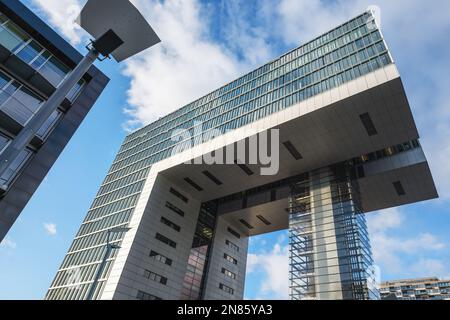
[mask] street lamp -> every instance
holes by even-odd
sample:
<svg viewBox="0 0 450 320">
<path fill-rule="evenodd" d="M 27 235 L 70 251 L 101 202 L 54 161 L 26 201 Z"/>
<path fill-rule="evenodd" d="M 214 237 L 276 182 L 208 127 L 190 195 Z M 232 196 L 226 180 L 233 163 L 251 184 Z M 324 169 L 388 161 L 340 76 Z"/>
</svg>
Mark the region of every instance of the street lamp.
<svg viewBox="0 0 450 320">
<path fill-rule="evenodd" d="M 0 178 L 18 156 L 27 146 L 52 114 L 62 103 L 71 90 L 75 86 L 97 59 L 103 60 L 112 56 L 118 63 L 142 51 L 159 43 L 160 39 L 152 28 L 133 4 L 128 0 L 89 0 L 82 10 L 76 22 L 95 38 L 87 47 L 90 51 L 69 74 L 52 95 L 41 107 L 20 132 L 9 144 L 0 156 Z M 1 189 L 6 189 L 7 185 L 2 185 Z"/>
<path fill-rule="evenodd" d="M 114 233 L 128 232 L 132 228 L 124 227 L 117 227 L 107 230 L 107 237 L 106 250 L 101 264 L 100 265 L 93 282 L 90 288 L 87 296 L 87 300 L 92 300 L 100 278 L 106 266 L 107 261 L 112 251 L 112 250 L 116 250 L 121 248 L 120 246 L 110 243 L 111 241 L 111 234 Z"/>
</svg>

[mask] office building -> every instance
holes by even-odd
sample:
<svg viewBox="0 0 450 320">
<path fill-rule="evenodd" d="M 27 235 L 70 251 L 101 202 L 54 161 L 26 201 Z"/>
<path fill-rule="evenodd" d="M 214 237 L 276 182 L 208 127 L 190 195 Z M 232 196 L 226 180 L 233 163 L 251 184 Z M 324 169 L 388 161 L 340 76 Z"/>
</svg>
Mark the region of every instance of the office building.
<svg viewBox="0 0 450 320">
<path fill-rule="evenodd" d="M 291 299 L 380 299 L 374 281 L 373 262 L 365 215 L 374 211 L 436 198 L 437 193 L 399 73 L 381 33 L 370 12 L 365 12 L 357 17 L 141 129 L 126 137 L 47 294 L 46 299 L 86 299 L 90 290 L 95 290 L 93 299 L 207 299 L 239 300 L 243 298 L 249 237 L 280 230 L 289 230 L 290 253 L 289 274 Z M 107 237 L 117 246 L 106 258 L 106 267 L 96 282 L 96 275 L 105 256 Z M 116 227 L 128 227 L 129 231 L 107 232 Z M 264 150 L 272 159 L 263 158 Z"/>
<path fill-rule="evenodd" d="M 19 1 L 15 0 L 0 0 L 0 154 L 22 129 L 80 60 L 82 56 L 62 38 Z M 5 237 L 9 230 L 69 141 L 101 93 L 108 82 L 108 78 L 93 66 L 84 77 L 70 93 L 57 111 L 47 120 L 33 140 L 0 178 L 0 242 Z"/>
</svg>

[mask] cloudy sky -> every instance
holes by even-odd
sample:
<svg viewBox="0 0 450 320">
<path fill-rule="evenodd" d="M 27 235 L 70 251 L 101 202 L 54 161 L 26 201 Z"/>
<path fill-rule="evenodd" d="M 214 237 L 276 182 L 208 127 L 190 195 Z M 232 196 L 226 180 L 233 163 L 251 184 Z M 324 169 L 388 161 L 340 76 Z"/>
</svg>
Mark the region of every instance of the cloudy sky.
<svg viewBox="0 0 450 320">
<path fill-rule="evenodd" d="M 450 45 L 448 39 L 450 32 L 450 1 L 434 0 L 432 5 L 424 0 L 382 0 L 375 2 L 364 0 L 208 0 L 176 0 L 170 1 L 134 0 L 163 40 L 162 44 L 118 66 L 112 62 L 106 62 L 99 66 L 112 80 L 105 92 L 66 149 L 7 237 L 0 245 L 0 298 L 39 299 L 43 297 L 119 147 L 127 132 L 140 127 L 222 85 L 364 11 L 370 4 L 381 7 L 381 26 L 402 76 L 440 195 L 441 199 L 368 215 L 373 251 L 383 279 L 429 276 L 450 277 L 450 205 L 450 142 L 450 108 L 446 105 L 450 98 Z M 248 299 L 287 299 L 287 233 L 280 232 L 251 239 L 246 291 Z M 22 0 L 82 52 L 88 37 L 71 22 L 85 1 L 79 0 Z"/>
</svg>

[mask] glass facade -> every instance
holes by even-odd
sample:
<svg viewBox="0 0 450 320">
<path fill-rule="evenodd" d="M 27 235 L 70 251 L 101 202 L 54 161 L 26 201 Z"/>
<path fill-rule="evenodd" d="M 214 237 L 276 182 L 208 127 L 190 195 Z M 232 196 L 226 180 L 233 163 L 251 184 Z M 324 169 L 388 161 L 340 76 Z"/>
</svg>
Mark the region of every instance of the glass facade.
<svg viewBox="0 0 450 320">
<path fill-rule="evenodd" d="M 183 283 L 182 293 L 180 298 L 183 300 L 199 300 L 202 298 L 206 277 L 207 266 L 213 239 L 214 230 L 217 216 L 217 203 L 213 201 L 211 202 L 202 204 L 197 224 L 193 242 Z"/>
<path fill-rule="evenodd" d="M 171 141 L 172 130 L 187 129 L 194 137 L 194 124 L 200 120 L 203 124 L 203 130 L 206 134 L 206 140 L 210 138 L 213 129 L 218 129 L 224 132 L 238 128 L 258 120 L 373 71 L 393 63 L 381 34 L 376 25 L 371 22 L 372 18 L 371 13 L 365 13 L 265 65 L 129 135 L 123 143 L 78 233 L 48 294 L 48 298 L 65 298 L 62 287 L 66 286 L 64 274 L 75 268 L 99 265 L 101 258 L 100 252 L 105 245 L 105 239 L 101 235 L 106 229 L 125 225 L 129 222 L 148 174 L 152 165 L 172 155 L 172 151 L 178 142 Z M 205 142 L 200 136 L 196 136 L 193 140 L 197 143 Z M 86 282 L 92 281 L 93 277 L 85 276 L 82 280 Z M 197 255 L 206 255 L 204 250 Z"/>
<path fill-rule="evenodd" d="M 360 207 L 358 183 L 354 178 L 354 169 L 350 164 L 344 163 L 331 167 L 318 170 L 311 173 L 291 186 L 291 193 L 289 208 L 290 270 L 290 299 L 295 300 L 308 300 L 312 299 L 331 300 L 337 299 L 356 300 L 379 299 L 379 294 L 374 285 L 373 262 L 365 217 Z"/>
<path fill-rule="evenodd" d="M 53 55 L 6 16 L 0 12 L 0 45 L 7 49 L 13 54 L 14 54 L 37 71 L 55 87 L 58 87 L 71 70 L 71 69 Z M 71 91 L 68 97 L 70 101 L 73 101 L 85 81 L 80 81 L 79 85 Z"/>
<path fill-rule="evenodd" d="M 53 86 L 57 87 L 71 70 L 61 62 L 46 49 L 0 11 L 0 46 L 7 50 L 33 68 L 49 81 Z M 21 126 L 25 126 L 34 115 L 37 113 L 44 102 L 44 99 L 31 90 L 27 84 L 23 83 L 12 75 L 0 69 L 0 111 L 7 115 L 8 117 Z M 29 149 L 23 151 L 6 172 L 0 178 L 0 182 L 4 189 L 10 186 L 12 181 L 16 178 L 18 173 L 25 163 L 31 158 L 33 151 Z M 38 132 L 37 135 L 40 139 L 45 140 L 62 115 L 62 111 L 57 110 L 50 116 Z M 84 80 L 81 80 L 76 87 L 72 89 L 67 98 L 73 102 L 80 92 L 84 84 Z M 8 142 L 13 138 L 2 135 L 0 150 L 0 154 L 6 145 L 2 142 L 5 138 Z"/>
</svg>

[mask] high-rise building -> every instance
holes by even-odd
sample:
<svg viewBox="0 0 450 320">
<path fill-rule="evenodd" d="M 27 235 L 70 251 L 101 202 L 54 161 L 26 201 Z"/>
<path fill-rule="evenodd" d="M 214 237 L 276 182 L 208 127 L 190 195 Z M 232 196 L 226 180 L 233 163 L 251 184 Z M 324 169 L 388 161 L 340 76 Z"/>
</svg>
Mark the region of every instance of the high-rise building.
<svg viewBox="0 0 450 320">
<path fill-rule="evenodd" d="M 19 1 L 13 0 L 0 0 L 0 154 L 22 129 L 80 60 L 82 56 L 62 38 Z M 93 66 L 84 77 L 70 93 L 57 111 L 49 118 L 29 145 L 10 166 L 0 179 L 0 242 L 7 233 L 48 172 L 99 96 L 108 82 L 108 78 Z"/>
<path fill-rule="evenodd" d="M 436 277 L 430 278 L 411 279 L 387 281 L 380 284 L 380 293 L 382 299 L 403 300 L 450 300 L 450 280 L 441 280 Z"/>
<path fill-rule="evenodd" d="M 373 211 L 436 198 L 437 193 L 399 74 L 371 11 L 361 15 L 141 129 L 126 138 L 63 262 L 47 294 L 46 299 L 243 299 L 249 236 L 289 229 L 290 247 L 290 263 L 285 268 L 289 274 L 291 299 L 379 299 L 379 293 L 374 284 L 374 270 L 365 214 Z"/>
</svg>

